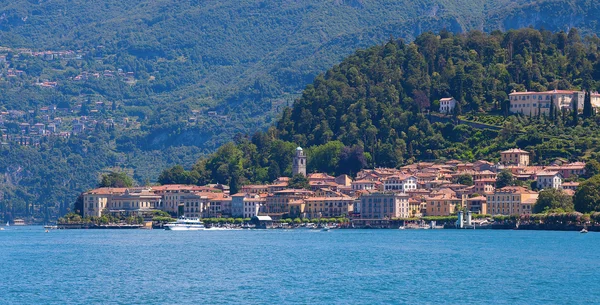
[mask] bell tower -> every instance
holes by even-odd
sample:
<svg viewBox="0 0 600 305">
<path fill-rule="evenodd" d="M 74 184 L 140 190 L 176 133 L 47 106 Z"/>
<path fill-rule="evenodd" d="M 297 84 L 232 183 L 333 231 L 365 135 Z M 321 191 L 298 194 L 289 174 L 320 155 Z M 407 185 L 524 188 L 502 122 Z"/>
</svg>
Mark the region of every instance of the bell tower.
<svg viewBox="0 0 600 305">
<path fill-rule="evenodd" d="M 296 155 L 294 156 L 293 163 L 293 170 L 292 175 L 301 174 L 306 177 L 306 166 L 307 158 L 304 154 L 303 150 L 301 147 L 297 147 L 296 151 Z"/>
</svg>

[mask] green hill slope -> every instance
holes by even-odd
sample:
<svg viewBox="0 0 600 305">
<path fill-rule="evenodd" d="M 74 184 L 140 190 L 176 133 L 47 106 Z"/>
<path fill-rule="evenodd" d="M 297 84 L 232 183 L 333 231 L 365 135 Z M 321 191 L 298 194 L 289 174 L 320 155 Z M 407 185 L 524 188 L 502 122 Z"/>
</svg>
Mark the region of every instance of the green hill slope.
<svg viewBox="0 0 600 305">
<path fill-rule="evenodd" d="M 88 172 L 119 168 L 129 171 L 139 183 L 155 180 L 162 168 L 180 163 L 190 167 L 198 157 L 211 152 L 238 133 L 250 133 L 265 129 L 276 121 L 279 114 L 317 74 L 324 71 L 359 48 L 382 44 L 392 36 L 410 41 L 423 32 L 445 28 L 456 33 L 475 29 L 487 31 L 526 26 L 542 27 L 555 31 L 578 27 L 582 34 L 598 32 L 598 4 L 593 1 L 468 0 L 458 1 L 376 1 L 360 0 L 298 1 L 286 0 L 275 3 L 255 0 L 237 1 L 123 1 L 109 0 L 98 2 L 75 0 L 32 1 L 19 0 L 0 2 L 0 45 L 11 50 L 0 49 L 0 55 L 6 54 L 8 62 L 2 64 L 0 76 L 0 110 L 23 110 L 26 114 L 21 121 L 10 122 L 5 131 L 19 134 L 18 122 L 33 124 L 43 121 L 42 107 L 61 104 L 70 110 L 63 115 L 68 126 L 83 113 L 100 124 L 116 122 L 116 129 L 95 128 L 69 141 L 49 141 L 60 153 L 47 149 L 49 144 L 19 149 L 31 150 L 30 159 L 18 158 L 11 152 L 5 158 L 2 173 L 11 178 L 0 190 L 20 203 L 13 206 L 16 212 L 24 211 L 27 204 L 44 200 L 44 188 L 38 176 L 55 180 L 65 167 L 63 163 L 51 164 L 39 172 L 33 169 L 34 160 L 48 159 L 57 154 L 63 159 L 94 158 L 80 148 L 99 144 L 103 152 L 89 168 L 71 167 L 70 183 L 63 183 L 63 189 L 43 204 L 58 206 L 57 201 L 70 201 L 80 191 L 95 185 Z M 29 48 L 35 51 L 72 50 L 80 57 L 67 59 L 46 59 L 19 54 L 18 48 Z M 126 79 L 103 77 L 74 81 L 83 72 L 113 73 L 120 70 L 134 74 Z M 9 69 L 24 71 L 22 76 L 8 77 Z M 57 82 L 52 88 L 38 86 L 44 81 Z M 306 136 L 307 144 L 319 144 Z M 93 108 L 100 101 L 105 107 Z M 576 79 L 568 79 L 575 85 L 579 85 Z M 265 171 L 270 165 L 261 164 Z"/>
<path fill-rule="evenodd" d="M 600 154 L 600 116 L 575 116 L 567 110 L 555 116 L 508 116 L 508 94 L 513 90 L 534 89 L 538 91 L 557 89 L 597 90 L 600 85 L 595 79 L 600 79 L 600 40 L 596 37 L 580 37 L 577 30 L 555 33 L 526 28 L 516 31 L 496 32 L 490 35 L 476 32 L 458 36 L 445 31 L 437 35 L 426 33 L 418 36 L 413 43 L 394 41 L 357 52 L 315 79 L 291 108 L 286 108 L 281 119 L 267 133 L 259 132 L 249 138 L 237 138 L 236 143 L 223 146 L 215 154 L 200 160 L 192 170 L 182 177 L 196 177 L 196 183 L 228 182 L 234 190 L 243 183 L 268 181 L 280 174 L 289 175 L 294 148 L 298 145 L 307 148 L 309 171 L 323 171 L 332 174 L 355 173 L 362 168 L 375 166 L 394 167 L 421 160 L 461 159 L 471 161 L 481 158 L 498 162 L 500 151 L 516 146 L 531 151 L 535 164 L 546 164 L 558 157 L 574 160 L 598 158 Z M 442 120 L 430 113 L 439 110 L 438 98 L 453 96 L 460 101 L 457 114 L 466 114 L 466 119 L 492 123 L 492 128 L 457 123 L 451 118 Z M 160 180 L 164 183 L 178 182 L 175 168 L 164 172 Z"/>
</svg>

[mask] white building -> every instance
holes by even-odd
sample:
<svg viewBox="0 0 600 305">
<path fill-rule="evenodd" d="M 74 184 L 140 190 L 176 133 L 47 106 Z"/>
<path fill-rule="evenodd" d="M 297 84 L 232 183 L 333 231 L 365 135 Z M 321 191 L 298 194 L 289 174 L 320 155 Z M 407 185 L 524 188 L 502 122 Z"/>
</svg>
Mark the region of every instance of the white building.
<svg viewBox="0 0 600 305">
<path fill-rule="evenodd" d="M 257 194 L 243 193 L 239 193 L 232 196 L 231 205 L 231 216 L 235 218 L 251 218 L 257 215 L 260 209 L 266 202 L 266 198 L 261 196 Z"/>
<path fill-rule="evenodd" d="M 562 177 L 559 172 L 554 171 L 552 172 L 541 172 L 537 173 L 537 179 L 536 177 L 537 187 L 539 189 L 545 189 L 549 188 L 560 189 L 562 188 Z"/>
<path fill-rule="evenodd" d="M 394 175 L 384 179 L 383 183 L 383 187 L 385 191 L 397 191 L 406 192 L 410 190 L 417 190 L 417 177 L 412 175 Z"/>
<path fill-rule="evenodd" d="M 450 97 L 451 98 L 444 98 L 440 99 L 440 113 L 444 113 L 449 114 L 447 113 L 452 113 L 455 107 L 457 102 L 454 98 Z"/>
</svg>

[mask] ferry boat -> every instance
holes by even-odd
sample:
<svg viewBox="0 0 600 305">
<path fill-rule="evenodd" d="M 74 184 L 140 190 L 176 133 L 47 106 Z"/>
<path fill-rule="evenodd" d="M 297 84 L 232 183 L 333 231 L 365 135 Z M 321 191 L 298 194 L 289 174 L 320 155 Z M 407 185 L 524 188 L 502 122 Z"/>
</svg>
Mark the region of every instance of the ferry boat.
<svg viewBox="0 0 600 305">
<path fill-rule="evenodd" d="M 180 217 L 176 222 L 172 222 L 165 225 L 165 230 L 182 231 L 204 230 L 206 228 L 205 227 L 199 218 L 194 218 Z"/>
</svg>

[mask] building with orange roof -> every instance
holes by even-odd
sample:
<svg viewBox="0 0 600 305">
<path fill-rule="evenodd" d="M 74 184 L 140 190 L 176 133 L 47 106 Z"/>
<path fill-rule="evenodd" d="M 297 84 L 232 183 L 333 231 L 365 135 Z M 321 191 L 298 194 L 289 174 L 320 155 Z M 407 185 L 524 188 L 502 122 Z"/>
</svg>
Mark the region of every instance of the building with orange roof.
<svg viewBox="0 0 600 305">
<path fill-rule="evenodd" d="M 303 217 L 313 219 L 321 217 L 329 218 L 333 217 L 346 216 L 352 215 L 354 211 L 354 204 L 355 198 L 343 195 L 345 196 L 333 197 L 310 197 L 303 199 L 305 204 Z"/>
<path fill-rule="evenodd" d="M 486 178 L 486 179 L 482 179 L 474 180 L 474 192 L 481 195 L 486 194 L 493 193 L 495 189 L 496 178 Z"/>
<path fill-rule="evenodd" d="M 523 187 L 515 186 L 508 186 L 503 188 L 494 190 L 494 193 L 486 196 L 487 200 L 488 212 L 493 215 L 517 215 L 530 214 L 537 199 L 539 194 L 537 192 L 529 190 Z"/>
<path fill-rule="evenodd" d="M 361 190 L 379 190 L 382 184 L 380 181 L 368 180 L 356 180 L 351 183 L 352 189 L 356 191 Z"/>
<path fill-rule="evenodd" d="M 475 197 L 469 198 L 465 200 L 467 210 L 477 214 L 487 214 L 487 198 L 484 196 L 479 196 Z"/>
<path fill-rule="evenodd" d="M 425 198 L 426 204 L 426 216 L 448 216 L 454 213 L 456 207 L 462 203 L 462 200 L 449 192 L 438 192 L 440 193 L 433 194 L 429 197 Z"/>
<path fill-rule="evenodd" d="M 516 148 L 514 148 L 501 152 L 501 162 L 506 165 L 528 166 L 530 163 L 530 156 L 529 152 Z"/>
</svg>

